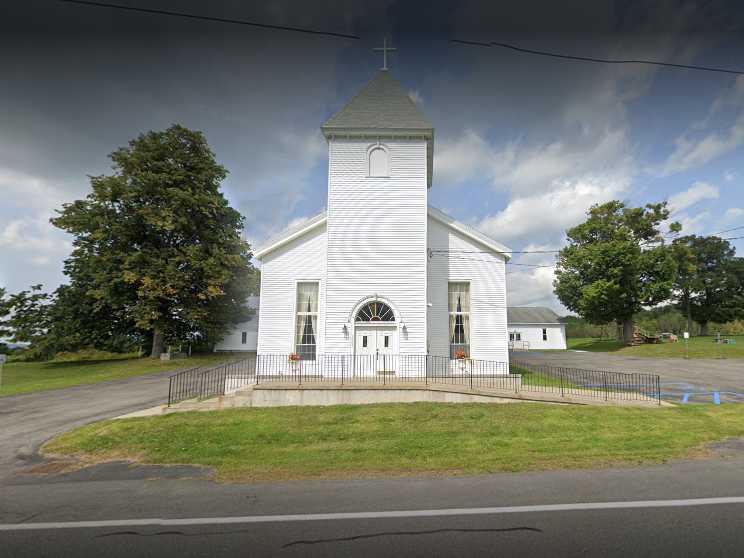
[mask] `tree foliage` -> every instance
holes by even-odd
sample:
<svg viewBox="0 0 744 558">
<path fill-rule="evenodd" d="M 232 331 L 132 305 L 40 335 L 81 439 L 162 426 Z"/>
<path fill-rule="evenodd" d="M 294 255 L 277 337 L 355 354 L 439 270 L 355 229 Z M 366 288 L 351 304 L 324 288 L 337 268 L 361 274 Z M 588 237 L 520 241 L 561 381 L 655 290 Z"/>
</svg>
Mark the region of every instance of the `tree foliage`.
<svg viewBox="0 0 744 558">
<path fill-rule="evenodd" d="M 74 236 L 73 251 L 65 266 L 72 290 L 63 296 L 83 297 L 90 312 L 111 315 L 112 333 L 130 328 L 153 335 L 153 357 L 161 353 L 163 341 L 177 341 L 196 331 L 216 339 L 232 324 L 248 316 L 245 304 L 254 271 L 249 246 L 241 237 L 243 218 L 228 203 L 220 190 L 220 184 L 228 172 L 215 159 L 203 134 L 174 124 L 165 131 L 145 133 L 111 154 L 114 174 L 91 177 L 91 192 L 85 199 L 66 204 L 52 223 Z"/>
<path fill-rule="evenodd" d="M 740 258 L 735 258 L 735 250 L 729 242 L 718 237 L 688 235 L 673 241 L 673 251 L 678 267 L 678 273 L 675 282 L 675 298 L 680 308 L 688 317 L 701 325 L 701 334 L 707 334 L 707 323 L 716 322 L 723 323 L 742 316 L 742 296 L 743 266 Z"/>
<path fill-rule="evenodd" d="M 568 245 L 559 252 L 554 286 L 556 295 L 566 307 L 593 323 L 606 323 L 612 321 L 623 323 L 623 336 L 629 342 L 633 333 L 633 315 L 646 306 L 652 306 L 669 299 L 676 270 L 676 264 L 659 231 L 659 225 L 670 216 L 665 203 L 651 204 L 638 208 L 626 207 L 621 201 L 611 201 L 604 204 L 590 207 L 587 221 L 567 231 Z M 673 223 L 673 229 L 678 230 L 678 225 Z"/>
</svg>

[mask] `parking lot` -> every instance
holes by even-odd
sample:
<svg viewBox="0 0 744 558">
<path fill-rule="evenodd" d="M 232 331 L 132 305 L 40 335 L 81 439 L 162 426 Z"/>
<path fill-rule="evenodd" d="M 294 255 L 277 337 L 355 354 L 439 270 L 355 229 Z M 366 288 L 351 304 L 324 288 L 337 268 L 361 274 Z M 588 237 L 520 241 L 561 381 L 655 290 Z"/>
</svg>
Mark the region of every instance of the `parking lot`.
<svg viewBox="0 0 744 558">
<path fill-rule="evenodd" d="M 631 357 L 615 355 L 610 353 L 573 351 L 557 352 L 542 352 L 538 351 L 524 352 L 513 351 L 514 358 L 530 362 L 585 369 L 625 372 L 651 373 L 660 375 L 662 397 L 666 400 L 681 403 L 744 403 L 744 359 L 666 359 Z"/>
</svg>

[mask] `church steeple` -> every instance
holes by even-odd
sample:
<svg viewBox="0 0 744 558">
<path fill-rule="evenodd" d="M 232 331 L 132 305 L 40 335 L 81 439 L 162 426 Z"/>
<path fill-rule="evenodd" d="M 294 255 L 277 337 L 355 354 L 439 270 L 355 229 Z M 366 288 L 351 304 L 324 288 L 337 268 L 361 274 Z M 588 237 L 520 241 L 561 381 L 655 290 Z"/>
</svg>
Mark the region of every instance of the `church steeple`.
<svg viewBox="0 0 744 558">
<path fill-rule="evenodd" d="M 379 70 L 371 81 L 341 109 L 320 127 L 324 135 L 328 140 L 338 137 L 364 137 L 375 139 L 394 137 L 416 138 L 425 139 L 427 143 L 428 174 L 428 186 L 431 186 L 431 175 L 433 159 L 434 127 L 413 101 L 400 83 L 392 76 L 390 70 Z"/>
<path fill-rule="evenodd" d="M 397 130 L 433 134 L 433 127 L 413 101 L 403 87 L 391 74 L 389 70 L 380 70 L 372 80 L 340 110 L 320 127 L 326 136 L 338 132 L 348 132 L 354 130 L 384 130 L 388 132 Z"/>
</svg>

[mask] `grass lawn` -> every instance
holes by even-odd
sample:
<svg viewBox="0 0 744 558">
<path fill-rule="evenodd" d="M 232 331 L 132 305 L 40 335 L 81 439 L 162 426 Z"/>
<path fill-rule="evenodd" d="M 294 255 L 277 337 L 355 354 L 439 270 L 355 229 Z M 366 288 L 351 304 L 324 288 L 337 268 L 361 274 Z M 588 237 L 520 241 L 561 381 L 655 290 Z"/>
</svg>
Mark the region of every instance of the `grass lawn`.
<svg viewBox="0 0 744 558">
<path fill-rule="evenodd" d="M 84 384 L 88 384 L 146 374 L 189 367 L 226 360 L 227 356 L 210 354 L 194 356 L 188 359 L 169 361 L 162 361 L 146 358 L 134 358 L 130 355 L 125 355 L 120 359 L 83 361 L 45 362 L 18 362 L 6 363 L 3 368 L 0 389 L 0 397 L 36 391 L 55 389 Z"/>
<path fill-rule="evenodd" d="M 597 467 L 662 462 L 669 459 L 701 454 L 705 443 L 744 435 L 744 405 L 705 406 L 701 405 L 653 409 L 570 406 L 525 403 L 505 404 L 448 404 L 416 403 L 319 407 L 248 408 L 214 412 L 184 413 L 97 423 L 61 435 L 43 446 L 46 454 L 77 456 L 85 462 L 125 459 L 154 464 L 197 464 L 216 468 L 218 479 L 230 481 L 440 474 L 477 474 L 493 472 Z"/>
<path fill-rule="evenodd" d="M 685 358 L 685 344 L 683 339 L 675 343 L 646 344 L 632 347 L 628 347 L 617 341 L 605 339 L 589 338 L 575 338 L 567 340 L 567 348 L 595 352 L 613 352 L 620 355 L 627 356 L 668 358 Z M 689 358 L 744 358 L 744 336 L 721 336 L 723 337 L 735 339 L 735 344 L 731 345 L 714 343 L 714 336 L 694 337 L 689 339 Z"/>
</svg>

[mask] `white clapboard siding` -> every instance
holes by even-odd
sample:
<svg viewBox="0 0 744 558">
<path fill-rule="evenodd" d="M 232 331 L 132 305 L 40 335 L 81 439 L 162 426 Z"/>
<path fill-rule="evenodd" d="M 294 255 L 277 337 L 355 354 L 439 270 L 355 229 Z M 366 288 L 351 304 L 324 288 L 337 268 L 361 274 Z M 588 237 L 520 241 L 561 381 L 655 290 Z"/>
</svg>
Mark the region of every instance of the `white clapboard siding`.
<svg viewBox="0 0 744 558">
<path fill-rule="evenodd" d="M 489 253 L 487 248 L 434 219 L 428 218 L 428 247 L 433 250 L 467 250 L 484 252 L 475 254 L 449 253 L 445 256 L 433 254 L 428 263 L 428 301 L 431 305 L 428 309 L 429 351 L 431 355 L 445 356 L 449 355 L 448 281 L 470 281 L 471 302 L 470 321 L 470 344 L 471 358 L 508 362 L 507 324 L 505 274 L 505 258 L 497 253 Z"/>
<path fill-rule="evenodd" d="M 258 354 L 287 354 L 295 352 L 294 342 L 295 320 L 296 282 L 301 281 L 319 281 L 319 320 L 317 336 L 317 353 L 323 353 L 323 330 L 322 325 L 325 294 L 326 226 L 320 225 L 302 236 L 276 249 L 263 257 L 261 269 L 261 286 L 258 346 Z"/>
<path fill-rule="evenodd" d="M 510 324 L 508 326 L 508 333 L 516 332 L 520 333 L 522 343 L 515 342 L 515 350 L 522 348 L 531 350 L 536 349 L 566 349 L 565 325 L 561 324 Z M 547 340 L 543 340 L 543 328 L 546 329 L 547 336 Z"/>
<path fill-rule="evenodd" d="M 327 274 L 325 330 L 326 350 L 333 353 L 347 353 L 353 350 L 353 326 L 345 336 L 343 329 L 353 309 L 363 298 L 377 295 L 390 301 L 406 325 L 399 333 L 398 351 L 407 354 L 422 354 L 426 352 L 426 240 L 427 212 L 427 145 L 425 140 L 401 139 L 382 141 L 390 156 L 390 177 L 368 177 L 367 151 L 376 141 L 357 139 L 335 139 L 329 140 L 329 170 Z"/>
</svg>

